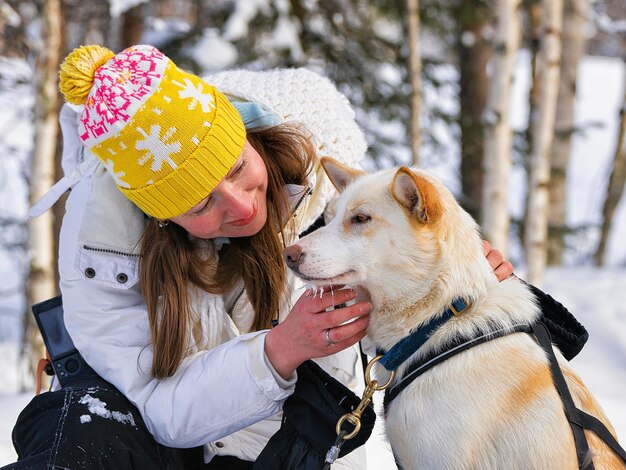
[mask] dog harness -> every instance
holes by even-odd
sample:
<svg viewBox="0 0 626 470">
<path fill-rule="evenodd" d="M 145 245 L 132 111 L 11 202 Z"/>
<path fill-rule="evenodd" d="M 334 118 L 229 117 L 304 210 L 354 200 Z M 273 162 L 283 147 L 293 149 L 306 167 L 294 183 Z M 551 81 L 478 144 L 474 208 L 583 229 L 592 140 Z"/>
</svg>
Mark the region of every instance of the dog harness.
<svg viewBox="0 0 626 470">
<path fill-rule="evenodd" d="M 554 384 L 562 401 L 564 412 L 572 430 L 577 454 L 578 466 L 580 470 L 593 470 L 594 466 L 589 451 L 589 446 L 584 431 L 586 429 L 592 431 L 626 463 L 626 452 L 600 420 L 578 408 L 574 402 L 554 352 L 549 332 L 544 323 L 538 321 L 533 324 L 520 324 L 498 329 L 472 337 L 464 337 L 456 338 L 441 349 L 425 355 L 412 362 L 404 372 L 386 392 L 384 399 L 384 408 L 386 412 L 394 399 L 417 378 L 428 370 L 461 352 L 483 343 L 514 333 L 526 333 L 532 335 L 545 352 L 549 360 L 549 366 Z M 394 371 L 423 345 L 435 331 L 451 318 L 467 309 L 469 305 L 465 300 L 458 298 L 440 316 L 421 326 L 408 336 L 399 341 L 388 352 L 378 351 L 385 356 L 379 361 L 388 371 Z"/>
</svg>

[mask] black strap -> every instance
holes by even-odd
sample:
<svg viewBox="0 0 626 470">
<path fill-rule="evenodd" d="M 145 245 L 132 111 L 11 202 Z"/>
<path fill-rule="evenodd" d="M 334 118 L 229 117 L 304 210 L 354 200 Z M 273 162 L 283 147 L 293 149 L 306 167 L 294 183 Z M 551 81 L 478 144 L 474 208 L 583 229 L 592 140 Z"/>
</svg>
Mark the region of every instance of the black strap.
<svg viewBox="0 0 626 470">
<path fill-rule="evenodd" d="M 458 339 L 448 345 L 446 352 L 436 351 L 421 358 L 409 366 L 404 372 L 403 376 L 389 389 L 385 392 L 384 401 L 384 409 L 387 410 L 393 400 L 408 386 L 417 378 L 433 367 L 461 352 L 488 341 L 510 334 L 520 332 L 531 333 L 531 327 L 525 323 L 507 328 L 490 332 L 479 337 L 468 339 Z"/>
<path fill-rule="evenodd" d="M 324 214 L 321 214 L 311 225 L 298 235 L 299 238 L 302 238 L 307 235 L 325 226 Z"/>
<path fill-rule="evenodd" d="M 595 417 L 590 415 L 576 407 L 574 403 L 553 350 L 547 326 L 538 321 L 533 327 L 533 332 L 537 338 L 540 344 L 548 356 L 550 361 L 550 368 L 555 386 L 563 402 L 565 413 L 573 432 L 576 446 L 579 466 L 580 469 L 590 470 L 594 468 L 593 463 L 591 458 L 586 459 L 589 452 L 588 444 L 584 433 L 584 429 L 591 430 L 601 439 L 626 463 L 626 452 L 620 445 L 607 428 L 605 424 Z"/>
<path fill-rule="evenodd" d="M 548 356 L 550 369 L 555 387 L 561 398 L 565 414 L 570 424 L 573 434 L 577 455 L 579 469 L 593 470 L 594 466 L 591 458 L 589 458 L 589 446 L 585 434 L 580 410 L 576 407 L 555 355 L 547 328 L 543 323 L 538 322 L 532 325 L 532 330 L 540 345 Z"/>
<path fill-rule="evenodd" d="M 610 447 L 624 462 L 626 465 L 626 451 L 620 445 L 611 433 L 610 433 L 605 424 L 595 417 L 581 410 L 579 410 L 581 417 L 581 421 L 584 428 L 592 431 Z"/>
<path fill-rule="evenodd" d="M 363 348 L 361 343 L 360 340 L 358 344 L 359 346 L 360 358 L 363 372 L 365 378 L 365 373 L 367 366 L 369 362 L 369 358 L 363 350 Z"/>
<path fill-rule="evenodd" d="M 468 340 L 459 340 L 449 345 L 447 351 L 432 353 L 420 359 L 408 367 L 400 381 L 386 391 L 384 399 L 384 407 L 386 411 L 394 399 L 414 380 L 428 370 L 453 356 L 470 348 L 491 340 L 514 333 L 521 332 L 533 334 L 549 359 L 549 366 L 555 387 L 561 398 L 565 414 L 571 427 L 574 438 L 579 469 L 584 470 L 594 470 L 593 462 L 590 456 L 589 447 L 584 431 L 586 429 L 592 431 L 626 463 L 626 452 L 601 421 L 576 407 L 554 352 L 549 332 L 545 324 L 538 322 L 531 326 L 527 325 L 516 325 L 510 328 L 494 331 L 479 337 Z"/>
</svg>

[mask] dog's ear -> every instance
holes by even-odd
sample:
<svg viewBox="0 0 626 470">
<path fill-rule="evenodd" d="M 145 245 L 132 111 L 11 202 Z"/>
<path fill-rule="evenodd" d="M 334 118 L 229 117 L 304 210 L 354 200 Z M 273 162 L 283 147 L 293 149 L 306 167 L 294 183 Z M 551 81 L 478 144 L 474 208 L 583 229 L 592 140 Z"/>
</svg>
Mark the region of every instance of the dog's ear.
<svg viewBox="0 0 626 470">
<path fill-rule="evenodd" d="M 366 173 L 361 170 L 352 168 L 345 165 L 330 157 L 322 157 L 320 161 L 324 169 L 330 180 L 340 194 L 350 183 Z"/>
<path fill-rule="evenodd" d="M 397 170 L 392 183 L 391 190 L 393 196 L 400 204 L 408 209 L 422 223 L 436 222 L 440 217 L 443 211 L 442 203 L 436 190 L 432 183 L 425 178 L 412 172 L 408 167 L 404 166 Z"/>
</svg>

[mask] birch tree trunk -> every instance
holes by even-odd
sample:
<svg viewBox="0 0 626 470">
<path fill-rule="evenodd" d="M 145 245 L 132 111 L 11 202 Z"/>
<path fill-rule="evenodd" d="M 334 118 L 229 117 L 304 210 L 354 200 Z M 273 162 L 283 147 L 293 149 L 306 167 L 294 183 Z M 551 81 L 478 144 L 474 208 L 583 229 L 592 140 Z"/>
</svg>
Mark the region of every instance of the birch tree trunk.
<svg viewBox="0 0 626 470">
<path fill-rule="evenodd" d="M 527 279 L 531 284 L 540 285 L 543 279 L 547 256 L 547 224 L 550 172 L 550 151 L 553 139 L 558 92 L 561 49 L 561 33 L 563 14 L 563 4 L 561 0 L 543 0 L 543 20 L 542 37 L 538 61 L 540 96 L 537 117 L 532 130 L 533 140 L 530 163 L 530 182 L 528 204 L 528 215 L 524 241 L 527 269 Z"/>
<path fill-rule="evenodd" d="M 537 63 L 541 41 L 542 15 L 542 2 L 539 0 L 529 0 L 527 11 L 529 23 L 530 35 L 529 42 L 531 55 L 530 59 L 531 63 L 530 72 L 530 87 L 528 101 L 529 107 L 527 131 L 527 137 L 529 153 L 532 146 L 532 132 L 536 118 L 540 89 L 538 77 Z"/>
<path fill-rule="evenodd" d="M 465 0 L 459 3 L 455 15 L 458 30 L 459 78 L 459 96 L 460 108 L 458 121 L 461 132 L 461 181 L 463 194 L 465 195 L 464 208 L 477 220 L 481 219 L 480 215 L 484 175 L 483 171 L 484 143 L 484 128 L 482 122 L 487 100 L 487 64 L 492 55 L 491 40 L 486 39 L 486 33 L 491 26 L 492 12 L 489 4 L 483 0 Z"/>
<path fill-rule="evenodd" d="M 420 30 L 419 5 L 419 0 L 406 0 L 406 7 L 408 31 L 409 50 L 408 63 L 410 82 L 412 87 L 410 109 L 411 107 L 410 139 L 413 162 L 413 166 L 419 165 L 419 155 L 421 144 L 420 117 L 421 107 L 421 90 L 422 86 L 421 77 L 422 70 L 421 65 Z"/>
<path fill-rule="evenodd" d="M 485 131 L 484 182 L 482 208 L 482 222 L 483 236 L 506 255 L 510 220 L 508 209 L 508 187 L 511 164 L 512 140 L 512 131 L 510 127 L 510 113 L 511 91 L 520 35 L 520 0 L 498 0 L 496 10 L 497 22 L 489 92 L 485 117 Z"/>
<path fill-rule="evenodd" d="M 556 112 L 555 133 L 552 147 L 548 221 L 549 225 L 548 240 L 548 265 L 560 265 L 562 261 L 564 248 L 564 238 L 566 231 L 566 182 L 571 150 L 572 137 L 575 130 L 574 115 L 578 69 L 579 62 L 585 50 L 585 29 L 587 14 L 588 0 L 564 0 L 562 44 L 567 46 L 562 48 L 559 91 Z"/>
<path fill-rule="evenodd" d="M 57 79 L 58 67 L 62 58 L 63 46 L 61 0 L 45 0 L 43 14 L 43 35 L 42 46 L 36 61 L 36 83 L 35 142 L 31 163 L 30 204 L 35 202 L 55 183 L 55 157 L 58 132 L 58 115 L 60 104 Z M 39 358 L 45 357 L 45 349 L 37 327 L 29 307 L 34 303 L 42 301 L 57 295 L 56 270 L 56 254 L 54 248 L 54 221 L 52 210 L 29 221 L 29 239 L 31 262 L 30 274 L 26 288 L 26 305 L 28 310 L 25 315 L 24 344 L 23 356 L 27 359 L 33 373 Z"/>
<path fill-rule="evenodd" d="M 620 122 L 619 133 L 615 150 L 612 168 L 605 200 L 602 213 L 603 219 L 598 247 L 595 256 L 595 261 L 597 265 L 604 265 L 605 261 L 606 247 L 612 224 L 615 210 L 622 197 L 626 183 L 626 82 L 624 101 L 620 110 Z"/>
<path fill-rule="evenodd" d="M 530 52 L 530 84 L 528 98 L 528 117 L 525 135 L 525 145 L 524 166 L 526 170 L 527 178 L 527 188 L 531 187 L 530 178 L 530 155 L 533 143 L 533 131 L 535 124 L 539 99 L 539 85 L 537 63 L 541 39 L 542 17 L 542 5 L 541 0 L 524 0 L 529 24 L 529 35 L 528 40 Z M 529 193 L 527 192 L 524 204 L 524 213 L 520 224 L 519 237 L 522 244 L 525 237 L 528 215 L 528 201 Z"/>
</svg>

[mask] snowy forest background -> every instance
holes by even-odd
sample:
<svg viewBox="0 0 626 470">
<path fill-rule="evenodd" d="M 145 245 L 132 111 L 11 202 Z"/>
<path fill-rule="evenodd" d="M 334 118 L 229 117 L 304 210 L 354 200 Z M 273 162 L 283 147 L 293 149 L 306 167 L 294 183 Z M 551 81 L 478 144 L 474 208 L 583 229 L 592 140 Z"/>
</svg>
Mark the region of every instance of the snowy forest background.
<svg viewBox="0 0 626 470">
<path fill-rule="evenodd" d="M 57 67 L 68 52 L 82 44 L 103 44 L 116 52 L 131 44 L 146 43 L 157 46 L 182 67 L 200 74 L 227 68 L 307 67 L 332 79 L 353 105 L 370 146 L 362 165 L 368 169 L 415 163 L 439 175 L 481 224 L 484 236 L 509 256 L 519 275 L 541 286 L 567 306 L 591 332 L 591 340 L 574 363 L 613 421 L 623 442 L 626 435 L 626 331 L 626 205 L 622 196 L 626 179 L 626 0 L 156 0 L 0 0 L 0 335 L 0 351 L 6 368 L 0 376 L 0 415 L 7 418 L 0 426 L 0 465 L 14 459 L 9 434 L 16 415 L 33 394 L 33 370 L 43 348 L 28 306 L 57 294 L 55 246 L 64 204 L 38 219 L 26 220 L 27 208 L 61 177 L 58 115 L 61 99 L 57 86 Z M 370 468 L 386 468 L 381 456 L 372 455 Z"/>
</svg>

